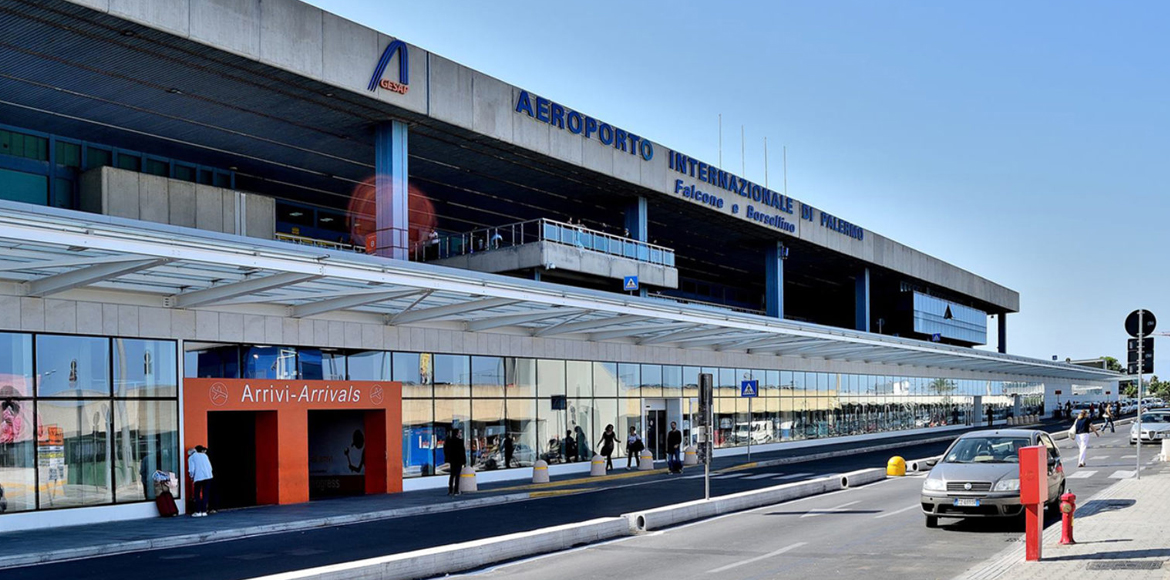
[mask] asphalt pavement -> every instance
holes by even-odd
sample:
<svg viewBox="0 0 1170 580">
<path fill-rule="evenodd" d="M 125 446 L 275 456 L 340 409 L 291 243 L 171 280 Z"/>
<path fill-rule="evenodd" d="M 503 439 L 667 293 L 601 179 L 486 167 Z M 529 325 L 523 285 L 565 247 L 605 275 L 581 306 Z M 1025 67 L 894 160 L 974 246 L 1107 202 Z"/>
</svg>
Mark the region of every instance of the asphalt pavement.
<svg viewBox="0 0 1170 580">
<path fill-rule="evenodd" d="M 529 559 L 463 575 L 467 579 L 487 580 L 590 579 L 621 579 L 643 576 L 673 579 L 861 577 L 873 579 L 950 579 L 1000 553 L 1007 546 L 1020 540 L 1023 525 L 1020 519 L 942 520 L 940 529 L 927 529 L 918 501 L 924 473 L 775 505 L 553 555 Z M 1060 443 L 1069 489 L 1078 495 L 1080 503 L 1134 471 L 1134 452 L 1121 429 L 1093 440 L 1087 468 L 1076 468 L 1076 447 L 1067 441 Z M 780 481 L 795 469 L 753 469 L 713 483 Z M 1046 519 L 1048 525 L 1059 523 L 1059 515 L 1053 509 Z M 879 458 L 873 457 L 851 467 L 869 467 Z"/>
</svg>

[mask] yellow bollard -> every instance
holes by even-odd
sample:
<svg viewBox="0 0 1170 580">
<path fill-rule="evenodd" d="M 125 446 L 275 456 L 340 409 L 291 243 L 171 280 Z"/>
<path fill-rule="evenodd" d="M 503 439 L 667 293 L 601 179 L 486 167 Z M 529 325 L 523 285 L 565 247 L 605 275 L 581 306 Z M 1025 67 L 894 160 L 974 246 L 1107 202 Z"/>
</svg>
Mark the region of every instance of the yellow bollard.
<svg viewBox="0 0 1170 580">
<path fill-rule="evenodd" d="M 477 488 L 476 473 L 475 469 L 469 466 L 466 466 L 461 469 L 458 487 L 460 493 L 476 492 Z"/>
<path fill-rule="evenodd" d="M 534 464 L 533 471 L 532 483 L 549 483 L 548 465 L 546 461 L 542 460 L 537 460 Z"/>
<path fill-rule="evenodd" d="M 591 460 L 591 469 L 590 476 L 602 476 L 606 475 L 606 462 L 604 457 L 596 453 Z"/>
<path fill-rule="evenodd" d="M 905 476 L 906 472 L 906 462 L 901 456 L 895 456 L 890 458 L 887 464 L 887 476 Z"/>
</svg>

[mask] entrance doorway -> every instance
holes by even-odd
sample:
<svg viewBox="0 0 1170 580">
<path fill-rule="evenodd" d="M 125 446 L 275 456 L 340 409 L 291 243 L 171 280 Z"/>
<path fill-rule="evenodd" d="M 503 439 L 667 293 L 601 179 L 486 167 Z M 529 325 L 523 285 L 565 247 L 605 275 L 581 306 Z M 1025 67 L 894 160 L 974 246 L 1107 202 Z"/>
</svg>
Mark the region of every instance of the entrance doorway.
<svg viewBox="0 0 1170 580">
<path fill-rule="evenodd" d="M 645 441 L 647 449 L 652 453 L 655 459 L 663 459 L 666 454 L 666 441 L 668 429 L 667 416 L 664 399 L 647 399 L 645 406 Z"/>
<path fill-rule="evenodd" d="M 208 412 L 208 456 L 213 466 L 212 507 L 216 509 L 247 507 L 257 505 L 257 449 L 256 444 L 258 412 L 238 411 Z"/>
</svg>

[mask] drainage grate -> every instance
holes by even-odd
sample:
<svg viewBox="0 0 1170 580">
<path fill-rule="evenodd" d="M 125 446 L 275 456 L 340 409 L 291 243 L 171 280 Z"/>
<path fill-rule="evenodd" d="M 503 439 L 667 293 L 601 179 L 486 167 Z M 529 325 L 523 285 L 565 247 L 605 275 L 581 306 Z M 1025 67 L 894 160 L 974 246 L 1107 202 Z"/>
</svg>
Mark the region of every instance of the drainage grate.
<svg viewBox="0 0 1170 580">
<path fill-rule="evenodd" d="M 1086 570 L 1156 570 L 1162 568 L 1163 561 L 1129 560 L 1118 560 L 1116 561 L 1103 561 L 1091 562 L 1086 565 Z"/>
</svg>

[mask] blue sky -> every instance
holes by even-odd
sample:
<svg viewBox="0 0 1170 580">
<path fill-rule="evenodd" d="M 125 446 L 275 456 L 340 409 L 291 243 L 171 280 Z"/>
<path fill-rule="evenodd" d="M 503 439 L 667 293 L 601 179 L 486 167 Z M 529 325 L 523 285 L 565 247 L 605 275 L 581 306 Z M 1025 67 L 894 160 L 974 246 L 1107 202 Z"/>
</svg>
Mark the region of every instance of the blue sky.
<svg viewBox="0 0 1170 580">
<path fill-rule="evenodd" d="M 737 171 L 744 162 L 748 178 L 764 182 L 763 139 L 768 137 L 770 185 L 781 184 L 781 146 L 788 147 L 788 189 L 791 196 L 1021 292 L 1021 312 L 1008 317 L 1010 353 L 1045 358 L 1125 357 L 1123 318 L 1139 306 L 1164 316 L 1161 330 L 1170 331 L 1165 219 L 1170 208 L 1164 172 L 1170 141 L 1170 70 L 1164 26 L 1170 19 L 1170 4 L 1067 2 L 777 2 L 613 1 L 525 3 L 441 1 L 312 0 L 314 4 L 712 163 L 719 158 L 718 115 L 723 117 L 723 167 Z M 1170 344 L 1161 346 L 1156 366 L 1170 377 Z M 740 125 L 746 128 L 747 158 L 740 157 Z"/>
</svg>

